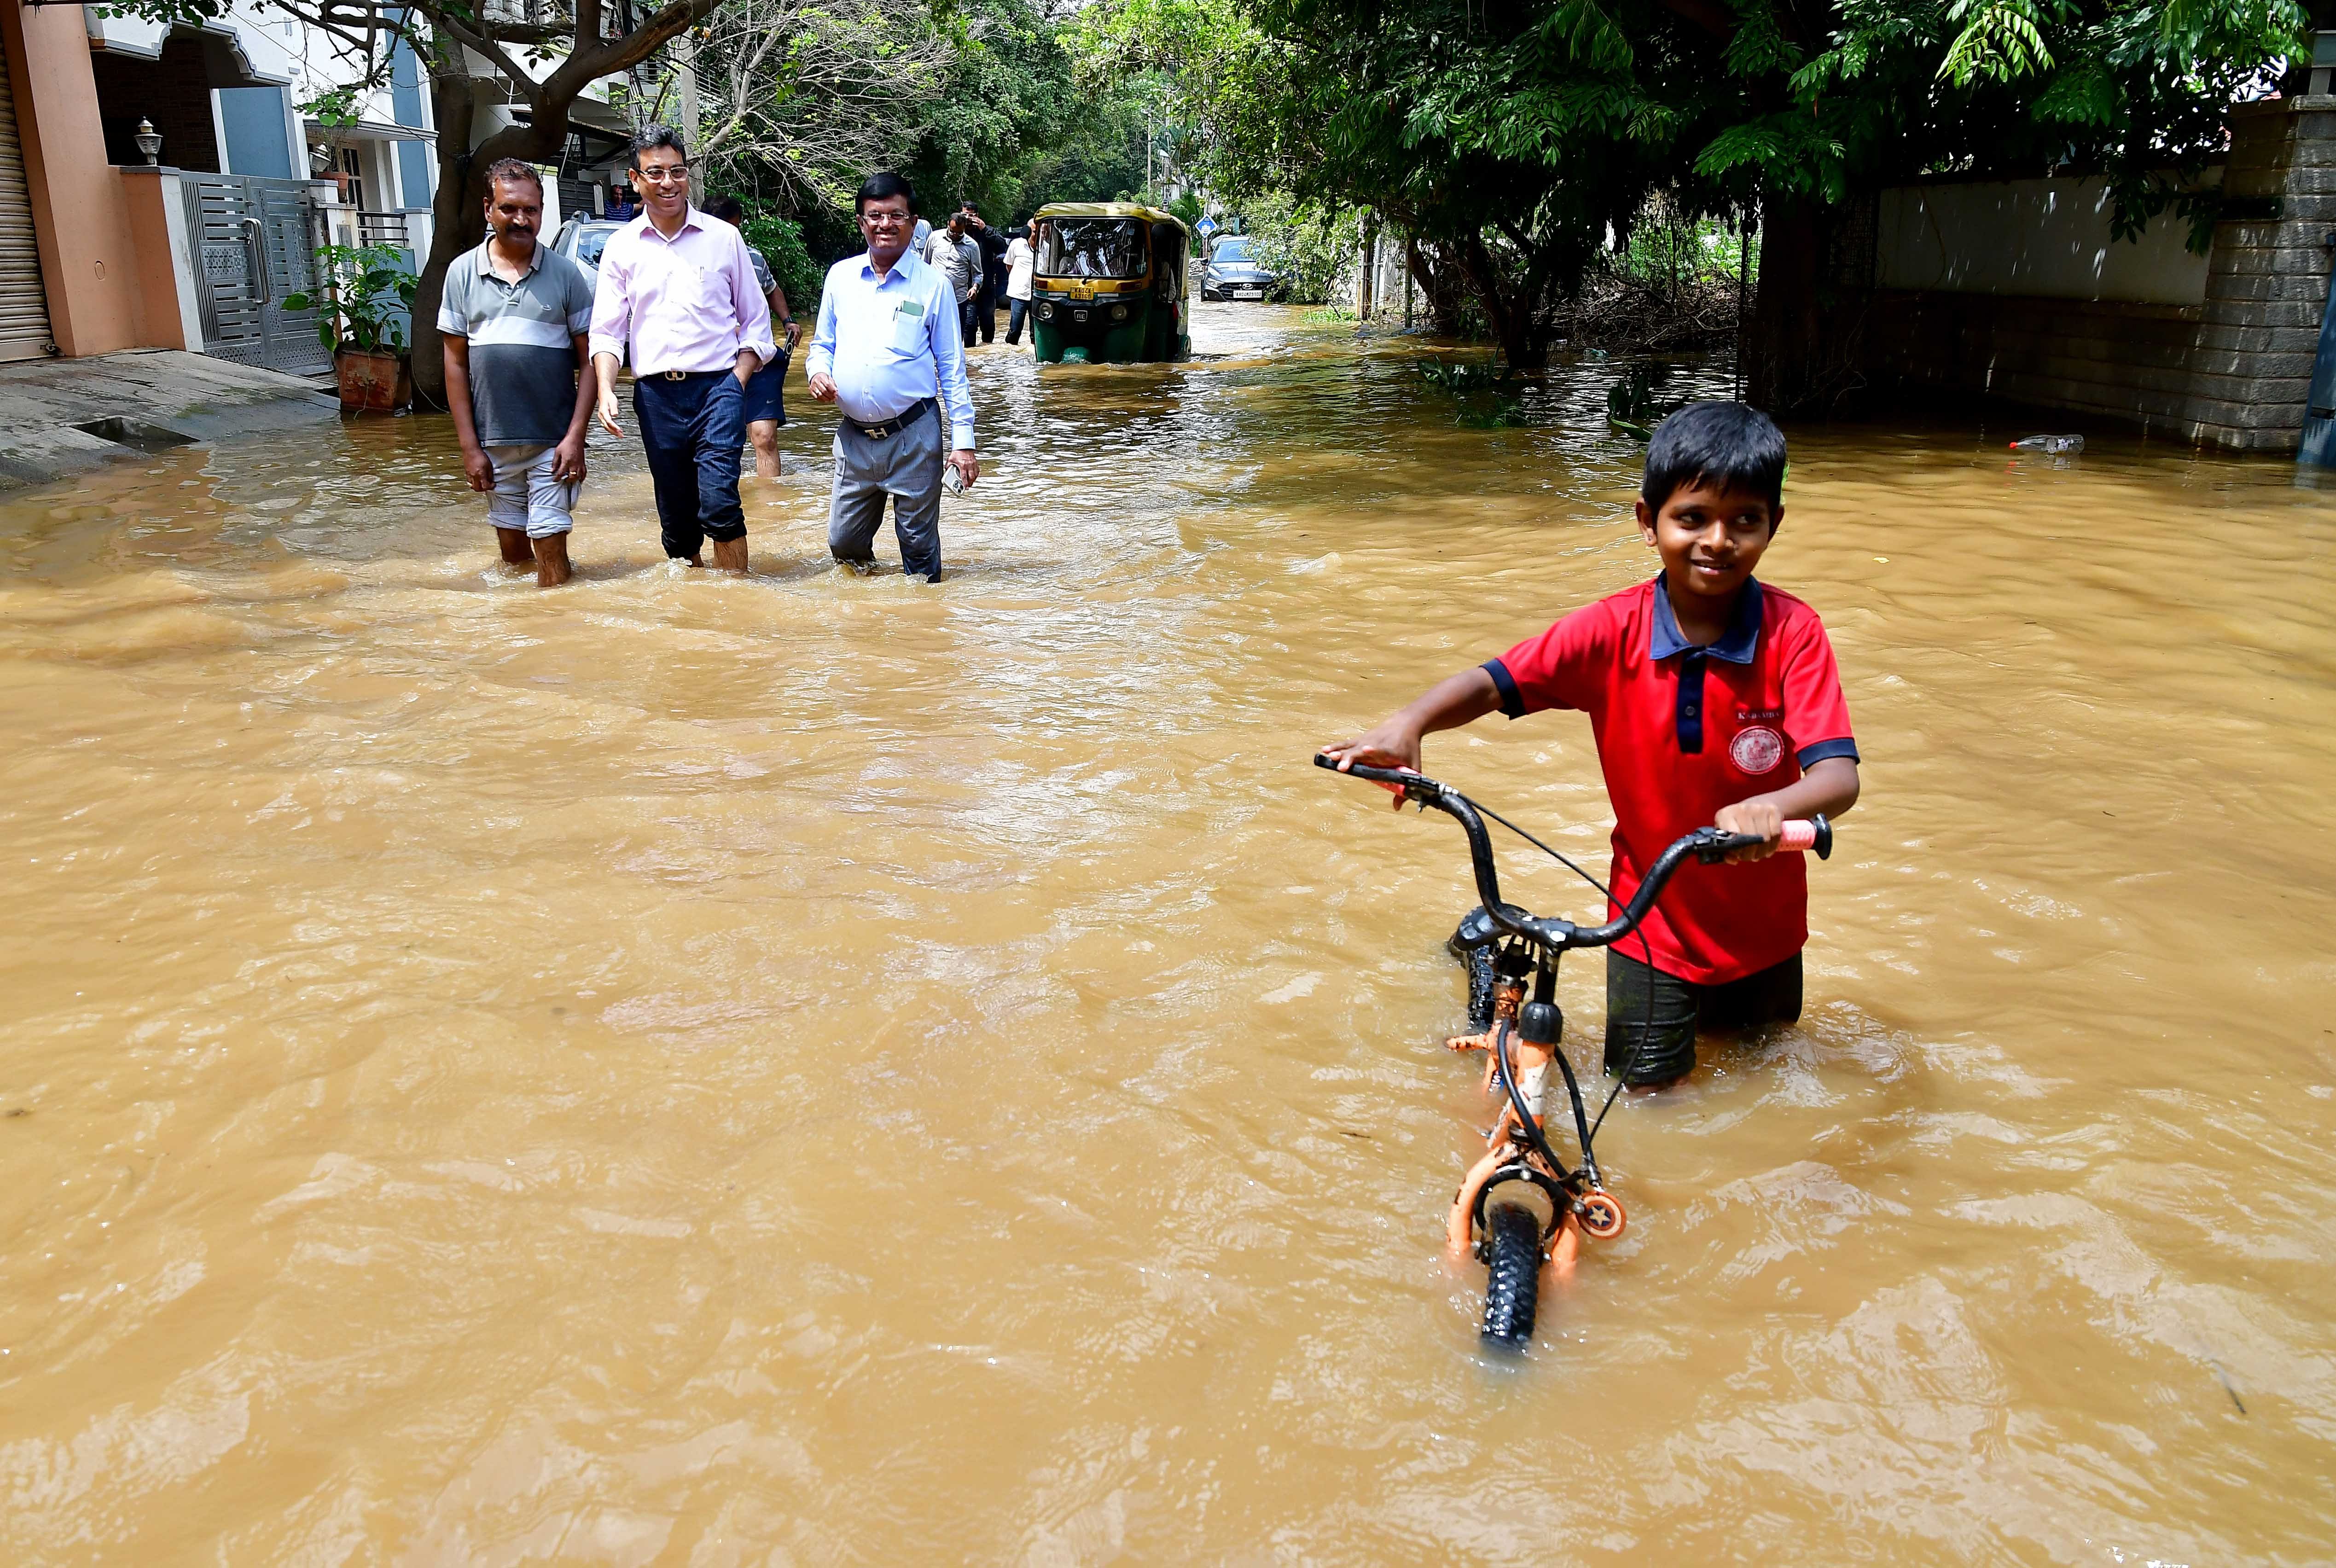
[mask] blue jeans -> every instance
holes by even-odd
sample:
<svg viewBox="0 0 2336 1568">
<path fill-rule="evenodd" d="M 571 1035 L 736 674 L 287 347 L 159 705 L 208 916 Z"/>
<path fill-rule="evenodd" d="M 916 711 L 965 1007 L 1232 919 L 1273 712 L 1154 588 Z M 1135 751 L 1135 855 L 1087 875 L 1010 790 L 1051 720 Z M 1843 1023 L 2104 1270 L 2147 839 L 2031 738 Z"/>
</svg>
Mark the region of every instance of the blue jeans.
<svg viewBox="0 0 2336 1568">
<path fill-rule="evenodd" d="M 1009 322 L 1006 341 L 1009 346 L 1018 344 L 1025 323 L 1029 314 L 1031 302 L 1026 299 L 1015 298 L 1009 300 Z"/>
<path fill-rule="evenodd" d="M 696 560 L 706 539 L 725 542 L 745 538 L 746 531 L 739 493 L 740 453 L 745 442 L 742 388 L 733 373 L 691 373 L 676 381 L 656 372 L 636 378 L 634 405 L 650 469 L 665 550 L 670 559 Z"/>
</svg>

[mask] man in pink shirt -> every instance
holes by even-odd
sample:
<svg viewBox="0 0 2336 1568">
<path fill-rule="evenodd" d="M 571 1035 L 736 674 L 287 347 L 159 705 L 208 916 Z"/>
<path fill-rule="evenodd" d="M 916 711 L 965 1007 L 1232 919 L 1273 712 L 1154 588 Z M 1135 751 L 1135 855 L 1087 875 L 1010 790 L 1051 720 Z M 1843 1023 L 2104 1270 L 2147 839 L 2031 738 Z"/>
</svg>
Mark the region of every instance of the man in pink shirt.
<svg viewBox="0 0 2336 1568">
<path fill-rule="evenodd" d="M 599 381 L 598 413 L 603 428 L 620 437 L 615 385 L 620 360 L 628 348 L 635 378 L 634 410 L 642 429 L 667 554 L 701 567 L 701 541 L 712 540 L 715 567 L 743 574 L 748 568 L 745 521 L 739 496 L 740 451 L 744 444 L 743 389 L 754 372 L 775 357 L 769 312 L 738 230 L 691 205 L 688 163 L 679 136 L 671 127 L 653 125 L 633 139 L 630 181 L 645 205 L 643 215 L 610 237 L 600 259 L 589 343 Z"/>
</svg>

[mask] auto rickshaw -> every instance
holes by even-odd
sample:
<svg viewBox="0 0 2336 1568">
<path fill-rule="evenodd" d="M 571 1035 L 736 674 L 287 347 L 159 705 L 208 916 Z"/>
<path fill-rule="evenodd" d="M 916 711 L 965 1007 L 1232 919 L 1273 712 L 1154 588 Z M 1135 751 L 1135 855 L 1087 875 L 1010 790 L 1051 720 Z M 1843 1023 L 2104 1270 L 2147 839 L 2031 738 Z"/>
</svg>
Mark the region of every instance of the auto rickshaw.
<svg viewBox="0 0 2336 1568">
<path fill-rule="evenodd" d="M 1040 362 L 1134 362 L 1183 360 L 1190 355 L 1188 287 L 1189 232 L 1182 221 L 1168 212 L 1134 203 L 1055 203 L 1039 210 L 1031 307 L 1036 356 Z"/>
</svg>

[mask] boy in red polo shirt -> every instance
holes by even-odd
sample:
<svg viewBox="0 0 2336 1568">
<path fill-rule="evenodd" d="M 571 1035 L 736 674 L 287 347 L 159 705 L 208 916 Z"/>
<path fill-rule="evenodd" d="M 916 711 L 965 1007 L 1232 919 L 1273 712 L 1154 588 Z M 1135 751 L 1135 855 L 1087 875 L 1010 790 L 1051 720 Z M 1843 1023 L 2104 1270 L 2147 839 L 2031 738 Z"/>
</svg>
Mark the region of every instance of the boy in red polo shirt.
<svg viewBox="0 0 2336 1568">
<path fill-rule="evenodd" d="M 1419 768 L 1422 737 L 1500 710 L 1514 719 L 1545 708 L 1579 708 L 1590 716 L 1615 816 L 1610 885 L 1619 911 L 1659 853 L 1678 836 L 1707 824 L 1770 841 L 1731 858 L 1746 864 L 1683 866 L 1643 925 L 1653 967 L 1615 947 L 1608 949 L 1605 1069 L 1638 1087 L 1669 1084 L 1693 1070 L 1698 1029 L 1740 1030 L 1798 1018 L 1802 1003 L 1802 950 L 1807 938 L 1806 859 L 1773 849 L 1785 820 L 1846 812 L 1859 796 L 1858 757 L 1832 649 L 1817 614 L 1802 601 L 1757 581 L 1752 572 L 1782 522 L 1786 441 L 1769 418 L 1738 403 L 1691 404 L 1664 420 L 1650 441 L 1637 517 L 1644 539 L 1661 557 L 1660 576 L 1578 609 L 1494 660 L 1448 678 L 1362 736 L 1324 749 L 1340 763 Z"/>
</svg>

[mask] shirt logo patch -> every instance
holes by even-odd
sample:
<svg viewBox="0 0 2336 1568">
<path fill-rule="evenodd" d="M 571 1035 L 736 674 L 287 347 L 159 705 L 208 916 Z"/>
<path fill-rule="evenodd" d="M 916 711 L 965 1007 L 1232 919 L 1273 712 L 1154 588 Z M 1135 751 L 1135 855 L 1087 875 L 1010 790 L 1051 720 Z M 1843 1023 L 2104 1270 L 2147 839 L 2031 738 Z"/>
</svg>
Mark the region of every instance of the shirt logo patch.
<svg viewBox="0 0 2336 1568">
<path fill-rule="evenodd" d="M 1730 760 L 1740 772 L 1751 775 L 1765 774 L 1778 766 L 1784 755 L 1784 739 L 1777 731 L 1765 726 L 1755 726 L 1738 731 L 1729 744 Z"/>
</svg>

